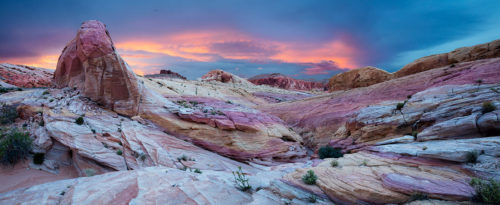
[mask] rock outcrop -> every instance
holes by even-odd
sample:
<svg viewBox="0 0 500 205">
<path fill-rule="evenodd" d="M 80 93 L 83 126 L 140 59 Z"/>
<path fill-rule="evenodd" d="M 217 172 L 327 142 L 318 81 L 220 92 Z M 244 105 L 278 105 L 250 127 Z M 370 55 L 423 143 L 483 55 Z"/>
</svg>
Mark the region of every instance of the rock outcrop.
<svg viewBox="0 0 500 205">
<path fill-rule="evenodd" d="M 478 60 L 483 59 L 500 57 L 500 40 L 496 40 L 491 42 L 477 45 L 469 47 L 464 47 L 456 49 L 452 52 L 439 54 L 428 56 L 418 59 L 411 63 L 405 66 L 398 71 L 393 74 L 396 78 L 405 76 L 425 71 L 431 69 L 437 68 L 450 65 L 455 66 L 454 64 L 458 63 Z"/>
<path fill-rule="evenodd" d="M 48 69 L 29 66 L 21 65 L 16 65 L 5 63 L 0 64 L 0 80 L 8 84 L 23 88 L 49 87 L 52 85 L 52 81 L 53 71 Z M 7 87 L 6 85 L 2 87 Z"/>
<path fill-rule="evenodd" d="M 328 90 L 331 91 L 343 90 L 347 90 L 360 87 L 366 87 L 375 84 L 383 82 L 391 79 L 392 74 L 380 69 L 373 67 L 367 66 L 342 73 L 335 75 L 329 79 L 328 86 Z"/>
<path fill-rule="evenodd" d="M 309 91 L 314 89 L 319 90 L 323 90 L 325 86 L 322 82 L 315 82 L 296 79 L 277 73 L 271 74 L 264 74 L 252 77 L 247 80 L 257 85 L 267 85 L 280 88 L 292 90 L 305 90 Z"/>
<path fill-rule="evenodd" d="M 347 120 L 358 110 L 367 106 L 390 100 L 396 100 L 402 103 L 408 96 L 429 88 L 447 85 L 458 85 L 467 84 L 478 85 L 476 80 L 481 79 L 483 84 L 499 83 L 500 79 L 500 58 L 494 58 L 455 64 L 455 67 L 444 67 L 434 69 L 408 76 L 394 79 L 367 87 L 354 89 L 344 92 L 337 92 L 327 95 L 291 102 L 261 106 L 260 109 L 268 113 L 273 114 L 281 118 L 289 125 L 294 125 L 294 130 L 300 131 L 303 136 L 312 136 L 314 133 L 314 144 L 327 144 L 331 139 L 335 138 L 337 130 L 344 125 Z M 397 102 L 393 102 L 391 109 L 396 107 Z"/>
<path fill-rule="evenodd" d="M 160 73 L 158 74 L 154 74 L 146 75 L 143 77 L 150 78 L 168 79 L 179 79 L 186 80 L 187 78 L 183 76 L 178 73 L 174 72 L 170 70 L 160 70 Z"/>
<path fill-rule="evenodd" d="M 318 189 L 324 192 L 332 201 L 344 204 L 382 204 L 403 203 L 408 201 L 417 194 L 431 198 L 457 201 L 467 201 L 475 194 L 474 189 L 468 184 L 471 178 L 466 171 L 462 170 L 459 166 L 449 163 L 430 160 L 412 158 L 399 155 L 381 154 L 366 152 L 360 152 L 353 154 L 348 154 L 341 158 L 337 159 L 327 159 L 315 167 L 303 169 L 298 169 L 296 172 L 286 175 L 283 179 L 290 184 L 304 188 L 313 192 Z M 316 185 L 306 185 L 301 180 L 302 176 L 309 170 L 313 170 L 318 177 Z M 332 161 L 336 161 L 336 167 L 331 166 Z"/>
<path fill-rule="evenodd" d="M 115 49 L 113 43 L 105 25 L 98 21 L 93 20 L 82 23 L 75 38 L 67 44 L 58 60 L 57 68 L 54 74 L 54 82 L 57 88 L 72 87 L 79 89 L 83 95 L 123 115 L 132 116 L 136 115 L 142 91 L 142 85 L 138 82 L 134 73 L 118 54 Z"/>
<path fill-rule="evenodd" d="M 222 70 L 214 70 L 210 71 L 201 77 L 202 82 L 203 81 L 208 81 L 208 82 L 212 81 L 224 83 L 237 84 L 242 84 L 247 85 L 251 84 L 249 81 L 233 74 Z"/>
</svg>

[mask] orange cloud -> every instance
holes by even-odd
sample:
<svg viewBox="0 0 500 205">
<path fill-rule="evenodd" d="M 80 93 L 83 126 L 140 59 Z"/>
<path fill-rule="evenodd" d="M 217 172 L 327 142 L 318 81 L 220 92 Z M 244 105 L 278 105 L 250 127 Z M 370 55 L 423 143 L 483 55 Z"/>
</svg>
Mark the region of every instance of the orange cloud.
<svg viewBox="0 0 500 205">
<path fill-rule="evenodd" d="M 248 60 L 276 60 L 289 63 L 318 63 L 326 61 L 334 61 L 340 68 L 355 68 L 359 66 L 355 60 L 358 53 L 356 48 L 342 41 L 338 40 L 316 47 L 299 43 L 294 43 L 274 41 L 259 39 L 234 31 L 208 31 L 186 32 L 168 35 L 147 39 L 132 39 L 121 42 L 115 42 L 118 49 L 126 52 L 131 51 L 144 51 L 154 54 L 163 54 L 176 57 L 180 57 L 189 60 L 206 62 L 215 61 L 217 56 L 229 59 Z M 136 58 L 139 60 L 142 56 L 122 56 L 127 59 Z M 142 62 L 146 64 L 148 56 L 144 56 Z"/>
<path fill-rule="evenodd" d="M 56 68 L 59 55 L 53 54 L 52 55 L 48 55 L 32 57 L 11 58 L 6 59 L 2 60 L 3 62 L 7 63 L 25 65 L 44 68 L 50 69 L 54 69 Z"/>
</svg>

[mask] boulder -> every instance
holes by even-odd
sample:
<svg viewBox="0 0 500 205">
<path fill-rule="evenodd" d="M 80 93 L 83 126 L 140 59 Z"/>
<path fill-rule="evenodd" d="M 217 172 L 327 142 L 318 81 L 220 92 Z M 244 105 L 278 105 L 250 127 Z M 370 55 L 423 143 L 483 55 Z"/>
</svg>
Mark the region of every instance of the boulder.
<svg viewBox="0 0 500 205">
<path fill-rule="evenodd" d="M 123 115 L 132 116 L 136 115 L 142 91 L 142 86 L 138 81 L 134 73 L 118 54 L 115 49 L 113 43 L 105 25 L 99 21 L 91 20 L 83 23 L 77 33 L 76 37 L 67 44 L 59 58 L 56 70 L 54 74 L 54 82 L 57 88 L 72 87 L 79 89 L 83 95 Z"/>
<path fill-rule="evenodd" d="M 361 87 L 365 87 L 382 82 L 386 81 L 391 79 L 392 74 L 380 69 L 371 66 L 367 66 L 342 73 L 335 75 L 329 79 L 328 86 L 329 91 L 346 90 Z"/>
</svg>

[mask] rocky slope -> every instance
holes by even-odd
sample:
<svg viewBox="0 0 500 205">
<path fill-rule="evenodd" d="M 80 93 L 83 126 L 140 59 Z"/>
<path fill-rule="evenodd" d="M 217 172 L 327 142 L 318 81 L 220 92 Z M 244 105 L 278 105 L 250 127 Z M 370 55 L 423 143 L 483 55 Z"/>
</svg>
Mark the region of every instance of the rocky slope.
<svg viewBox="0 0 500 205">
<path fill-rule="evenodd" d="M 0 81 L 12 85 L 19 87 L 25 88 L 46 87 L 50 87 L 52 84 L 53 70 L 46 69 L 29 66 L 21 65 L 16 65 L 5 63 L 0 64 Z M 8 87 L 3 85 L 2 85 L 4 87 Z"/>
<path fill-rule="evenodd" d="M 152 78 L 167 79 L 174 78 L 186 80 L 187 78 L 183 76 L 178 73 L 174 72 L 170 70 L 160 70 L 160 73 L 158 74 L 154 74 L 146 75 L 143 77 L 148 78 Z"/>
<path fill-rule="evenodd" d="M 268 85 L 273 87 L 277 87 L 290 90 L 305 90 L 309 91 L 314 90 L 323 90 L 325 86 L 323 83 L 295 79 L 278 73 L 271 74 L 264 74 L 252 77 L 247 80 L 257 85 Z"/>
<path fill-rule="evenodd" d="M 331 91 L 346 90 L 354 88 L 362 87 L 366 87 L 375 84 L 389 80 L 392 78 L 392 74 L 380 69 L 374 67 L 366 66 L 368 67 L 359 68 L 335 75 L 329 79 L 328 86 L 328 90 Z"/>
<path fill-rule="evenodd" d="M 409 96 L 429 88 L 447 85 L 459 85 L 468 84 L 472 85 L 496 83 L 500 82 L 500 58 L 488 59 L 454 64 L 456 66 L 448 66 L 429 70 L 409 76 L 394 79 L 367 87 L 353 89 L 346 92 L 341 91 L 333 92 L 329 94 L 306 99 L 300 101 L 266 105 L 261 106 L 260 109 L 268 113 L 278 116 L 290 125 L 294 127 L 294 130 L 299 131 L 306 141 L 313 141 L 312 145 L 323 144 L 327 144 L 332 138 L 339 128 L 343 126 L 352 115 L 357 111 L 367 106 L 389 100 L 396 100 L 400 102 L 404 101 Z"/>
<path fill-rule="evenodd" d="M 477 45 L 469 47 L 464 47 L 456 49 L 448 53 L 437 54 L 420 58 L 409 64 L 405 66 L 401 69 L 394 73 L 394 77 L 401 77 L 413 74 L 427 70 L 441 67 L 458 63 L 471 61 L 483 59 L 500 57 L 500 40 L 496 40 L 491 42 Z"/>
</svg>

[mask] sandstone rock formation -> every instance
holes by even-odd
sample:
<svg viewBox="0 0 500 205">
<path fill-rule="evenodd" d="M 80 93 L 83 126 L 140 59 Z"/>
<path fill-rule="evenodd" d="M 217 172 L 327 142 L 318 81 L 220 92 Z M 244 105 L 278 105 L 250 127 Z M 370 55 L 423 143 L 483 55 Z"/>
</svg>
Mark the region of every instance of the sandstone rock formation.
<svg viewBox="0 0 500 205">
<path fill-rule="evenodd" d="M 59 58 L 56 70 L 54 74 L 54 82 L 58 88 L 69 87 L 74 87 L 78 89 L 87 97 L 121 114 L 132 116 L 136 115 L 142 91 L 142 86 L 137 80 L 135 74 L 122 59 L 115 50 L 113 43 L 105 25 L 98 21 L 93 20 L 82 23 L 75 38 L 67 44 Z"/>
<path fill-rule="evenodd" d="M 315 89 L 319 90 L 323 90 L 325 86 L 323 83 L 295 79 L 278 73 L 275 73 L 271 74 L 264 74 L 252 77 L 247 80 L 257 85 L 267 85 L 275 87 L 284 88 L 282 89 L 301 90 L 311 90 Z"/>
<path fill-rule="evenodd" d="M 0 64 L 0 80 L 8 84 L 23 88 L 46 87 L 50 87 L 52 84 L 51 79 L 53 75 L 53 70 L 22 65 L 16 65 L 5 63 Z"/>
<path fill-rule="evenodd" d="M 439 54 L 428 56 L 418 59 L 402 68 L 393 74 L 395 78 L 401 77 L 413 74 L 431 69 L 437 68 L 449 65 L 453 66 L 457 63 L 472 61 L 483 59 L 500 57 L 500 40 L 496 40 L 491 42 L 477 45 L 469 47 L 464 47 L 456 49 L 448 53 Z"/>
<path fill-rule="evenodd" d="M 288 125 L 294 125 L 294 130 L 299 131 L 303 137 L 311 136 L 315 144 L 323 145 L 329 143 L 336 135 L 337 130 L 342 127 L 349 118 L 358 110 L 367 106 L 389 100 L 398 100 L 396 102 L 392 102 L 391 109 L 395 108 L 397 102 L 403 102 L 409 96 L 429 88 L 447 85 L 457 85 L 468 84 L 478 86 L 477 80 L 482 79 L 482 85 L 496 83 L 500 82 L 500 58 L 489 59 L 459 63 L 454 67 L 444 67 L 434 69 L 408 76 L 394 79 L 367 87 L 354 89 L 342 93 L 337 92 L 327 95 L 310 98 L 304 100 L 277 104 L 264 105 L 258 108 L 266 112 L 277 116 L 284 120 Z"/>
<path fill-rule="evenodd" d="M 315 167 L 303 169 L 299 169 L 295 172 L 284 176 L 284 180 L 293 185 L 302 187 L 312 192 L 317 190 L 318 188 L 326 194 L 334 201 L 346 204 L 361 204 L 365 203 L 376 204 L 405 203 L 416 193 L 437 199 L 467 201 L 474 195 L 474 189 L 469 185 L 470 177 L 460 167 L 450 163 L 421 159 L 416 159 L 399 155 L 381 154 L 366 152 L 360 152 L 353 154 L 347 154 L 343 158 L 326 160 Z M 318 178 L 316 185 L 307 185 L 302 182 L 301 178 L 307 170 L 312 170 L 317 174 Z M 331 161 L 337 161 L 337 166 L 331 167 Z"/>
<path fill-rule="evenodd" d="M 380 69 L 373 67 L 367 66 L 342 73 L 335 75 L 329 79 L 328 86 L 329 91 L 346 90 L 354 88 L 362 87 L 366 87 L 375 84 L 386 81 L 391 79 L 392 74 Z"/>
<path fill-rule="evenodd" d="M 174 78 L 186 80 L 187 78 L 183 76 L 178 73 L 174 72 L 170 70 L 160 70 L 160 72 L 159 74 L 155 74 L 145 75 L 144 77 L 148 78 L 152 78 L 169 79 Z"/>
<path fill-rule="evenodd" d="M 214 70 L 210 71 L 201 77 L 201 80 L 204 81 L 212 81 L 224 83 L 241 84 L 247 85 L 251 83 L 245 79 L 244 79 L 233 74 L 222 70 Z"/>
</svg>

